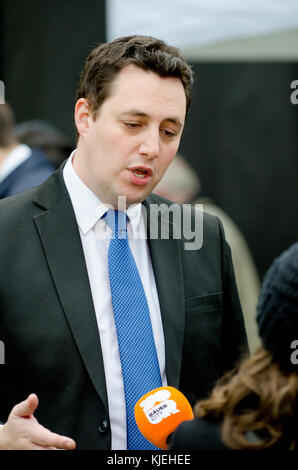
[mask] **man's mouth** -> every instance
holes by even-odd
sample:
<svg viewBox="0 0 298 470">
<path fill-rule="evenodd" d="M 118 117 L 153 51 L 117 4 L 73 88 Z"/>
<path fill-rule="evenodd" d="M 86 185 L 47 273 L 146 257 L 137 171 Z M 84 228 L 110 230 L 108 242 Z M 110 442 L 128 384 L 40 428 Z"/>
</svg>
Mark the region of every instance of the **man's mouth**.
<svg viewBox="0 0 298 470">
<path fill-rule="evenodd" d="M 153 172 L 151 167 L 139 166 L 141 167 L 133 167 L 129 169 L 137 175 L 144 175 L 148 174 L 151 177 Z"/>
<path fill-rule="evenodd" d="M 141 178 L 141 179 L 146 177 L 148 173 L 147 170 L 143 169 L 136 169 L 132 170 L 133 173 L 136 177 Z"/>
<path fill-rule="evenodd" d="M 134 167 L 129 169 L 129 170 L 133 176 L 133 181 L 135 182 L 139 181 L 139 182 L 144 184 L 148 182 L 153 173 L 153 172 L 152 168 L 148 167 L 142 167 Z"/>
</svg>

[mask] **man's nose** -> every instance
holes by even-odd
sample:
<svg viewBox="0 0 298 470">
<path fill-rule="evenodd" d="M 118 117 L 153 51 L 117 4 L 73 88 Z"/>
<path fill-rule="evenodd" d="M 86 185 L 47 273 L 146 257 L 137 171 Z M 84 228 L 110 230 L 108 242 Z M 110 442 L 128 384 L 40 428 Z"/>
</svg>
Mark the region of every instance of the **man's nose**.
<svg viewBox="0 0 298 470">
<path fill-rule="evenodd" d="M 141 143 L 139 149 L 140 155 L 144 156 L 148 158 L 154 158 L 158 156 L 159 152 L 160 140 L 159 131 L 152 130 L 143 134 Z"/>
</svg>

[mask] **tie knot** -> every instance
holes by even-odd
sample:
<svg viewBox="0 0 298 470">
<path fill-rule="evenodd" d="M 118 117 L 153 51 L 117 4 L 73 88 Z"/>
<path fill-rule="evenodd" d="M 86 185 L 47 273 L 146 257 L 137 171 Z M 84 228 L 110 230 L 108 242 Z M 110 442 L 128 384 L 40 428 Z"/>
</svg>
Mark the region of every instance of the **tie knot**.
<svg viewBox="0 0 298 470">
<path fill-rule="evenodd" d="M 106 220 L 107 225 L 111 228 L 112 232 L 112 238 L 121 239 L 126 239 L 127 231 L 127 217 L 126 212 L 109 209 L 105 215 L 103 216 L 107 219 Z"/>
</svg>

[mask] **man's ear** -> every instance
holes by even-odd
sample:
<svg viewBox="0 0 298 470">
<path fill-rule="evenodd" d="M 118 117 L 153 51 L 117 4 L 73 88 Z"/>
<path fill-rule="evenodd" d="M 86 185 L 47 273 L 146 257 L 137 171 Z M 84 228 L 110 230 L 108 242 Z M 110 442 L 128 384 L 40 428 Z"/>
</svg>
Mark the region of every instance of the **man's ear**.
<svg viewBox="0 0 298 470">
<path fill-rule="evenodd" d="M 83 137 L 88 133 L 90 120 L 92 117 L 90 109 L 87 101 L 85 98 L 81 98 L 76 102 L 75 109 L 75 116 L 74 114 L 76 127 L 79 135 Z"/>
</svg>

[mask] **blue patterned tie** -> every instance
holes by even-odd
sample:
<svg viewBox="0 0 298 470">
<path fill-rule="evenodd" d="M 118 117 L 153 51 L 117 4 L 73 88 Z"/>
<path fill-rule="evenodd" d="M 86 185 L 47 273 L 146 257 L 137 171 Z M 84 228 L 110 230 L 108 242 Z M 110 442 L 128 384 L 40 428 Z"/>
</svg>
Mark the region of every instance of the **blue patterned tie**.
<svg viewBox="0 0 298 470">
<path fill-rule="evenodd" d="M 127 433 L 127 449 L 144 450 L 156 449 L 142 435 L 137 427 L 134 416 L 134 407 L 139 398 L 151 390 L 162 386 L 159 365 L 153 335 L 148 304 L 138 270 L 127 239 L 127 217 L 125 212 L 109 210 L 106 215 L 106 221 L 112 230 L 112 236 L 109 247 L 108 258 L 109 274 L 113 308 L 118 339 L 124 386 L 126 405 Z"/>
</svg>

